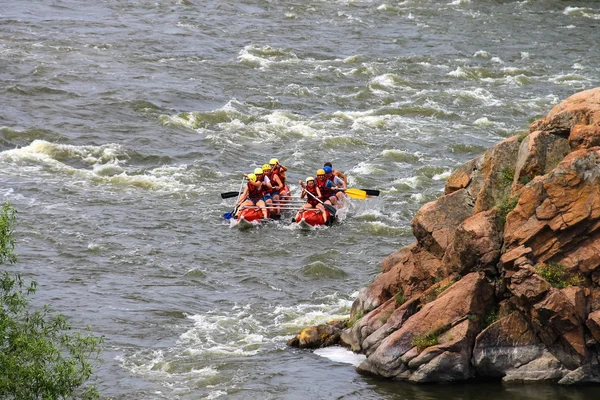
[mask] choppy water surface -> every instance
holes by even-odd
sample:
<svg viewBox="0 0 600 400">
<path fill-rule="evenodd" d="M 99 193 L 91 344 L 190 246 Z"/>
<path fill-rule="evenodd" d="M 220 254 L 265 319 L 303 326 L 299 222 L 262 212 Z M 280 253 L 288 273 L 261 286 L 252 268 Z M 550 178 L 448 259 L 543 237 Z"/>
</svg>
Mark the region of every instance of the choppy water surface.
<svg viewBox="0 0 600 400">
<path fill-rule="evenodd" d="M 413 240 L 409 222 L 420 206 L 440 195 L 450 170 L 506 137 L 525 131 L 528 123 L 571 94 L 600 85 L 600 5 L 595 1 L 468 1 L 287 1 L 137 0 L 82 2 L 72 0 L 0 1 L 0 200 L 12 202 L 19 210 L 18 247 L 21 262 L 10 268 L 40 282 L 36 303 L 50 303 L 79 326 L 91 325 L 93 331 L 109 338 L 97 382 L 103 396 L 117 399 L 318 398 L 423 399 L 447 397 L 450 392 L 461 398 L 591 398 L 599 390 L 487 385 L 417 386 L 386 382 L 357 375 L 352 364 L 361 361 L 342 351 L 306 352 L 287 348 L 284 342 L 305 325 L 347 316 L 356 292 L 378 273 L 381 258 Z M 234 230 L 220 217 L 233 206 L 218 193 L 239 190 L 241 175 L 275 156 L 288 166 L 291 182 L 307 177 L 327 160 L 349 176 L 350 186 L 381 189 L 382 197 L 352 202 L 347 218 L 339 225 L 304 233 L 280 222 L 249 231 Z"/>
</svg>

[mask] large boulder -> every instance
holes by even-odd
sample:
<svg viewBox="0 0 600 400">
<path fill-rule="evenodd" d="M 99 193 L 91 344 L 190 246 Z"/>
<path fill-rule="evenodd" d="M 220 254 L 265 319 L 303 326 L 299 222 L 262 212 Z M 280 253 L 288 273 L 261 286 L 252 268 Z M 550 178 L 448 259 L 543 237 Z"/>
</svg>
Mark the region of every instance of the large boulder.
<svg viewBox="0 0 600 400">
<path fill-rule="evenodd" d="M 557 380 L 565 376 L 568 370 L 562 366 L 558 360 L 548 352 L 543 343 L 520 312 L 515 311 L 509 315 L 495 322 L 478 335 L 476 341 L 473 352 L 473 363 L 479 376 L 493 378 L 502 378 L 506 381 L 525 380 Z"/>
<path fill-rule="evenodd" d="M 493 288 L 483 275 L 476 273 L 471 273 L 448 288 L 432 301 L 423 305 L 422 309 L 407 319 L 400 329 L 390 334 L 364 362 L 359 366 L 359 370 L 387 377 L 394 377 L 422 382 L 429 381 L 445 381 L 466 379 L 472 376 L 473 371 L 470 362 L 471 351 L 479 325 L 479 322 L 488 311 L 493 301 Z M 455 365 L 452 369 L 448 369 L 449 364 Z M 419 354 L 425 351 L 426 357 Z M 422 351 L 419 346 L 426 346 Z M 452 332 L 444 336 L 444 332 Z M 411 363 L 413 359 L 419 360 Z"/>
</svg>

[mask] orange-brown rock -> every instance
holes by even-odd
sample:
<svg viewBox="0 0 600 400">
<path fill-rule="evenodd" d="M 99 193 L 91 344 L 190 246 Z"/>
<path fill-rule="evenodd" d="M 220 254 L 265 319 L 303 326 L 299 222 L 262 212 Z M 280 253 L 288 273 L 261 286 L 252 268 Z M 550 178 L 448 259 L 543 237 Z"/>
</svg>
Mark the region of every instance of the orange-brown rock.
<svg viewBox="0 0 600 400">
<path fill-rule="evenodd" d="M 393 253 L 381 263 L 382 273 L 366 288 L 361 289 L 352 307 L 350 325 L 340 336 L 333 326 L 311 327 L 293 340 L 296 346 L 317 347 L 336 341 L 368 356 L 358 371 L 415 382 L 442 382 L 469 379 L 475 375 L 513 381 L 559 381 L 560 385 L 600 382 L 600 194 L 600 87 L 573 95 L 552 109 L 547 117 L 531 124 L 529 136 L 506 139 L 478 157 L 457 168 L 447 181 L 444 196 L 423 206 L 411 221 L 416 242 Z M 485 329 L 483 322 L 493 309 L 500 319 Z"/>
<path fill-rule="evenodd" d="M 409 299 L 421 293 L 431 286 L 435 281 L 436 277 L 440 276 L 442 272 L 442 268 L 441 260 L 431 253 L 417 246 L 413 246 L 410 250 L 402 253 L 402 257 L 398 257 L 399 261 L 394 265 L 390 267 L 388 271 L 381 274 L 376 278 L 374 282 L 367 287 L 360 290 L 359 295 L 352 307 L 352 314 L 354 315 L 360 311 L 367 312 L 375 309 L 399 293 L 401 293 L 405 299 Z"/>
<path fill-rule="evenodd" d="M 596 341 L 600 342 L 600 310 L 599 310 L 589 314 L 586 323 L 586 325 L 590 331 Z"/>
<path fill-rule="evenodd" d="M 473 214 L 473 200 L 465 189 L 461 189 L 448 195 L 443 196 L 436 200 L 428 203 L 421 207 L 415 216 L 412 221 L 413 232 L 419 244 L 419 246 L 435 255 L 439 258 L 443 257 L 446 248 L 453 239 L 454 233 L 458 225 Z"/>
<path fill-rule="evenodd" d="M 345 326 L 345 321 L 333 321 L 327 324 L 322 324 L 315 326 L 308 327 L 303 330 L 293 338 L 289 340 L 287 344 L 292 347 L 307 348 L 311 349 L 330 346 L 338 344 L 342 331 Z"/>
<path fill-rule="evenodd" d="M 450 373 L 452 380 L 470 378 L 472 371 L 469 360 L 477 326 L 475 323 L 467 324 L 462 336 L 455 336 L 451 340 L 463 343 L 452 350 L 443 347 L 444 352 L 450 351 L 455 354 L 448 354 L 433 365 L 428 378 L 412 376 L 415 372 L 409 366 L 410 360 L 403 360 L 402 356 L 413 348 L 419 335 L 437 335 L 439 341 L 439 335 L 458 325 L 471 316 L 482 318 L 490 307 L 493 297 L 493 289 L 483 276 L 477 273 L 471 273 L 439 295 L 437 299 L 424 305 L 421 310 L 407 319 L 400 329 L 389 335 L 358 369 L 363 371 L 389 377 L 393 377 L 404 373 L 406 378 L 421 381 L 431 380 L 435 381 L 439 379 L 450 380 L 450 376 L 445 374 Z M 452 369 L 446 369 L 450 360 L 459 363 Z M 419 370 L 424 367 L 420 365 Z"/>
<path fill-rule="evenodd" d="M 484 164 L 486 158 L 485 154 L 477 158 L 473 159 L 458 167 L 456 169 L 446 181 L 445 190 L 444 194 L 448 195 L 458 190 L 468 188 L 466 187 L 476 188 L 468 193 L 473 197 L 474 197 L 473 193 L 477 194 L 479 191 L 482 183 L 481 170 Z"/>
<path fill-rule="evenodd" d="M 540 130 L 568 137 L 572 128 L 578 125 L 600 125 L 600 90 L 596 88 L 577 93 L 571 96 L 553 108 L 542 122 L 537 122 L 533 125 L 536 130 Z"/>
<path fill-rule="evenodd" d="M 547 132 L 539 131 L 535 131 L 525 138 L 520 145 L 516 162 L 514 180 L 512 183 L 514 192 L 538 175 L 544 175 L 553 169 L 570 151 L 570 147 L 567 139 Z"/>
<path fill-rule="evenodd" d="M 584 149 L 600 146 L 600 126 L 594 125 L 575 125 L 571 130 L 568 140 L 570 146 L 573 150 Z"/>
<path fill-rule="evenodd" d="M 480 271 L 487 271 L 490 275 L 496 272 L 495 267 L 500 256 L 500 251 L 502 246 L 501 223 L 495 210 L 489 210 L 473 215 L 460 224 L 456 230 L 453 240 L 452 245 L 447 248 L 443 261 L 446 271 L 446 275 L 455 272 L 464 275 L 475 270 Z"/>
<path fill-rule="evenodd" d="M 493 147 L 486 158 L 481 172 L 483 180 L 482 188 L 476 194 L 475 206 L 473 212 L 474 214 L 491 209 L 502 199 L 510 193 L 512 183 L 509 179 L 511 174 L 514 176 L 516 162 L 520 144 L 517 135 L 507 139 Z"/>
</svg>

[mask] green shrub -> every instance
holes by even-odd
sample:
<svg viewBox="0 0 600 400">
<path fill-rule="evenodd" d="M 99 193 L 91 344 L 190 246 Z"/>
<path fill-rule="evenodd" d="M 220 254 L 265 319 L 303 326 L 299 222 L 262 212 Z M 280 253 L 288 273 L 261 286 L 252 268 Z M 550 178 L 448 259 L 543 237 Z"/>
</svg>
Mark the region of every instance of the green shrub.
<svg viewBox="0 0 600 400">
<path fill-rule="evenodd" d="M 386 323 L 389 318 L 393 313 L 392 311 L 388 311 L 380 317 L 379 316 L 379 321 L 383 323 Z"/>
<path fill-rule="evenodd" d="M 504 196 L 497 202 L 495 207 L 497 211 L 498 217 L 500 221 L 501 226 L 505 226 L 504 225 L 506 221 L 506 216 L 515 208 L 518 203 L 518 197 L 511 198 L 509 194 Z"/>
<path fill-rule="evenodd" d="M 104 339 L 73 332 L 65 317 L 59 314 L 53 316 L 46 305 L 42 310 L 31 311 L 27 297 L 36 291 L 36 281 L 27 285 L 18 274 L 14 276 L 5 271 L 0 271 L 0 399 L 56 399 L 79 398 L 90 399 L 100 397 L 93 385 L 83 387 L 93 373 L 93 362 L 98 359 Z M 0 263 L 14 263 L 18 259 L 13 252 L 14 246 L 13 228 L 16 218 L 16 211 L 9 203 L 5 203 L 0 212 Z"/>
<path fill-rule="evenodd" d="M 531 177 L 527 175 L 524 175 L 519 178 L 519 182 L 524 185 L 525 185 L 532 181 L 532 179 Z"/>
<path fill-rule="evenodd" d="M 492 310 L 492 311 L 485 315 L 483 322 L 484 322 L 484 328 L 488 327 L 489 326 L 495 322 L 498 321 L 498 311 L 496 310 Z"/>
<path fill-rule="evenodd" d="M 402 290 L 400 290 L 394 297 L 395 303 L 397 307 L 402 305 L 405 301 L 404 294 Z"/>
<path fill-rule="evenodd" d="M 350 318 L 348 321 L 347 326 L 348 328 L 352 328 L 356 322 L 362 318 L 364 314 L 364 310 L 360 310 L 359 312 L 354 315 L 354 317 Z"/>
<path fill-rule="evenodd" d="M 517 139 L 520 144 L 529 134 L 529 132 L 524 132 L 524 133 L 519 134 Z"/>
<path fill-rule="evenodd" d="M 455 283 L 455 282 L 453 279 L 445 284 L 439 286 L 434 289 L 435 298 L 437 299 L 441 294 Z"/>
<path fill-rule="evenodd" d="M 513 181 L 515 172 L 515 170 L 507 167 L 500 169 L 500 183 L 502 187 L 507 187 L 511 185 Z"/>
<path fill-rule="evenodd" d="M 0 264 L 9 263 L 14 263 L 17 261 L 17 257 L 14 252 L 15 242 L 13 234 L 13 229 L 16 219 L 16 211 L 9 202 L 5 202 L 0 211 Z"/>
<path fill-rule="evenodd" d="M 444 327 L 440 327 L 426 334 L 422 334 L 416 335 L 412 338 L 411 343 L 412 346 L 416 346 L 419 353 L 425 349 L 432 346 L 439 344 L 439 337 L 445 329 Z"/>
<path fill-rule="evenodd" d="M 538 274 L 549 283 L 552 287 L 559 288 L 564 288 L 568 286 L 576 286 L 582 283 L 583 278 L 578 275 L 569 276 L 565 270 L 565 266 L 563 264 L 551 262 L 552 263 L 538 265 L 535 269 Z"/>
</svg>

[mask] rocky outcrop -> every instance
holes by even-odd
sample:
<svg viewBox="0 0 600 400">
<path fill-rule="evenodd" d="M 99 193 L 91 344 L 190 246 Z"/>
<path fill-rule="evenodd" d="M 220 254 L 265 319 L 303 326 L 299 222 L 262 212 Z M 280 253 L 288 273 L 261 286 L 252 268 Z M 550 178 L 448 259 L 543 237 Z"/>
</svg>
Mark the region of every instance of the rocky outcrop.
<svg viewBox="0 0 600 400">
<path fill-rule="evenodd" d="M 508 138 L 478 157 L 457 168 L 447 181 L 445 195 L 421 207 L 411 223 L 417 242 L 399 250 L 382 261 L 382 273 L 368 287 L 361 289 L 351 311 L 350 320 L 336 329 L 331 325 L 308 328 L 291 341 L 291 346 L 312 347 L 338 343 L 368 356 L 358 368 L 359 372 L 414 382 L 447 382 L 481 377 L 515 381 L 551 381 L 566 385 L 600 382 L 600 92 L 599 88 L 575 94 L 552 109 L 547 117 L 530 125 L 529 134 Z"/>
</svg>

